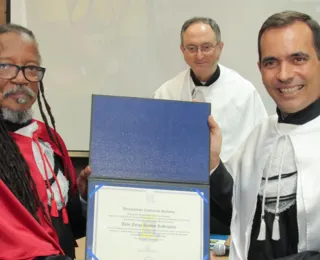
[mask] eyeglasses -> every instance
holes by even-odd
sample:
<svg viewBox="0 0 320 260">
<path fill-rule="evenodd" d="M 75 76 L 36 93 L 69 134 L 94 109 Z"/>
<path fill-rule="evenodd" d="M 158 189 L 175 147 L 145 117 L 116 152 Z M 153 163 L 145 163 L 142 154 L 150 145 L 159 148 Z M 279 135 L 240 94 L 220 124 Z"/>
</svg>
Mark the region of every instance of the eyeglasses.
<svg viewBox="0 0 320 260">
<path fill-rule="evenodd" d="M 31 82 L 40 82 L 43 78 L 46 70 L 45 68 L 32 65 L 26 66 L 20 66 L 13 64 L 0 63 L 0 78 L 3 79 L 12 79 L 16 78 L 20 70 L 22 71 L 25 78 L 26 79 Z"/>
<path fill-rule="evenodd" d="M 206 54 L 208 53 L 216 47 L 219 43 L 218 43 L 214 45 L 210 44 L 201 45 L 200 47 L 199 47 L 195 45 L 189 45 L 183 48 L 187 51 L 187 52 L 191 54 L 195 54 L 198 53 L 199 48 L 200 49 L 202 53 Z"/>
</svg>

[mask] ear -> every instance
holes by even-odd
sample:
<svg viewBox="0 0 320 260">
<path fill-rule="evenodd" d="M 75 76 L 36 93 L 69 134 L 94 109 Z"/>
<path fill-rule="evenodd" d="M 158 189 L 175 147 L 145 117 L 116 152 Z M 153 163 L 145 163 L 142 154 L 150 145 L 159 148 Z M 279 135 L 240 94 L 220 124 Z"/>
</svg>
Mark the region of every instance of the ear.
<svg viewBox="0 0 320 260">
<path fill-rule="evenodd" d="M 216 51 L 216 56 L 219 60 L 224 46 L 224 43 L 222 42 L 220 42 L 216 48 L 217 48 Z"/>
<path fill-rule="evenodd" d="M 257 65 L 260 72 L 261 72 L 261 64 L 259 60 L 257 63 Z"/>
<path fill-rule="evenodd" d="M 185 50 L 182 44 L 180 44 L 180 49 L 182 52 L 183 54 Z"/>
<path fill-rule="evenodd" d="M 219 44 L 220 52 L 222 52 L 224 46 L 224 42 L 220 42 Z"/>
</svg>

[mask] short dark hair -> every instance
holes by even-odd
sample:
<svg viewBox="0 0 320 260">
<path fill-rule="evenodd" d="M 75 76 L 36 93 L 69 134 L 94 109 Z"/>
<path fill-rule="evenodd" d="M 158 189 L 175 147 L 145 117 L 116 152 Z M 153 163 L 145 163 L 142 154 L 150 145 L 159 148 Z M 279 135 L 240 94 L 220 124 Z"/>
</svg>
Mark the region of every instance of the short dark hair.
<svg viewBox="0 0 320 260">
<path fill-rule="evenodd" d="M 320 27 L 318 23 L 310 16 L 304 13 L 299 12 L 295 11 L 284 11 L 272 15 L 265 21 L 260 29 L 258 37 L 258 46 L 259 62 L 261 62 L 261 38 L 264 33 L 269 29 L 286 27 L 286 26 L 291 25 L 297 22 L 302 22 L 306 24 L 311 30 L 313 35 L 314 46 L 318 57 L 320 60 Z"/>
<path fill-rule="evenodd" d="M 219 26 L 213 19 L 206 17 L 194 17 L 190 19 L 186 20 L 182 26 L 180 36 L 181 40 L 181 44 L 183 44 L 183 35 L 186 30 L 193 24 L 198 23 L 209 24 L 215 34 L 218 44 L 221 40 L 221 34 Z"/>
</svg>

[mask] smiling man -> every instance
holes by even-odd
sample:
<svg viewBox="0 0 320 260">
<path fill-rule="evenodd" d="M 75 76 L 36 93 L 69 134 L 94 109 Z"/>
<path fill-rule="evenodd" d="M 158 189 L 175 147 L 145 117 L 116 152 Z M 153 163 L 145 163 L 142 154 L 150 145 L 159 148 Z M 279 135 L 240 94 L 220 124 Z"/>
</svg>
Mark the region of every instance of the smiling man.
<svg viewBox="0 0 320 260">
<path fill-rule="evenodd" d="M 196 17 L 186 21 L 181 28 L 181 43 L 180 48 L 186 62 L 190 67 L 162 85 L 154 94 L 154 98 L 175 100 L 208 102 L 211 103 L 211 112 L 219 124 L 223 132 L 223 140 L 221 158 L 224 161 L 228 160 L 250 133 L 253 128 L 263 119 L 267 117 L 266 111 L 262 101 L 258 93 L 252 83 L 245 79 L 236 72 L 218 63 L 223 49 L 224 44 L 221 39 L 221 33 L 218 24 L 210 18 L 200 17 Z"/>
<path fill-rule="evenodd" d="M 307 14 L 291 11 L 287 11 L 271 15 L 261 27 L 258 38 L 259 66 L 264 84 L 266 89 L 277 105 L 277 115 L 271 117 L 255 129 L 240 150 L 226 163 L 219 162 L 218 156 L 220 149 L 219 142 L 220 138 L 218 125 L 210 118 L 212 137 L 216 144 L 212 148 L 212 163 L 214 170 L 211 176 L 211 203 L 221 210 L 213 212 L 220 219 L 231 225 L 232 242 L 230 256 L 233 260 L 305 259 L 320 260 L 320 224 L 319 211 L 320 191 L 318 187 L 320 180 L 320 25 Z"/>
<path fill-rule="evenodd" d="M 46 69 L 42 67 L 40 53 L 33 33 L 23 26 L 8 24 L 10 25 L 0 25 L 0 213 L 0 259 L 5 260 L 19 259 L 24 260 L 69 260 L 75 258 L 75 239 L 85 235 L 86 225 L 85 210 L 86 202 L 81 198 L 86 198 L 87 192 L 87 178 L 90 173 L 90 168 L 83 169 L 78 179 L 64 143 L 62 139 L 55 130 L 54 118 L 44 93 L 43 79 Z M 32 106 L 37 101 L 44 122 L 32 119 Z M 50 119 L 53 128 L 50 127 L 43 107 L 45 107 Z"/>
</svg>

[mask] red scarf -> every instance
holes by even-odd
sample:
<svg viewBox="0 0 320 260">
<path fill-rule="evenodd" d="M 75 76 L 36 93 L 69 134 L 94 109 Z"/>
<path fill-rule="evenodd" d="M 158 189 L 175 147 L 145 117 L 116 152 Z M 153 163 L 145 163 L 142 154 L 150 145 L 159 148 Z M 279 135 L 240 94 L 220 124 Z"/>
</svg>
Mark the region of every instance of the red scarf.
<svg viewBox="0 0 320 260">
<path fill-rule="evenodd" d="M 57 254 L 64 254 L 59 245 L 58 237 L 51 223 L 46 220 L 43 210 L 40 207 L 37 213 L 40 221 L 39 224 L 0 179 L 0 210 L 1 214 L 0 219 L 0 260 L 31 260 L 38 256 L 45 256 Z M 37 122 L 38 128 L 34 133 L 33 139 L 16 133 L 10 133 L 18 146 L 29 167 L 31 175 L 37 187 L 38 195 L 44 206 L 47 216 L 50 216 L 48 205 L 48 199 L 45 182 L 35 162 L 32 147 L 32 141 L 38 138 L 50 144 L 54 152 L 62 158 L 65 169 L 69 169 L 70 177 L 69 181 L 72 181 L 72 195 L 76 190 L 76 174 L 67 150 L 62 138 L 58 136 L 64 155 L 62 155 L 57 145 L 52 142 L 47 132 L 45 124 L 39 121 L 33 120 L 33 122 Z"/>
</svg>

